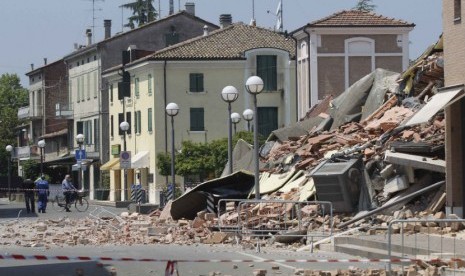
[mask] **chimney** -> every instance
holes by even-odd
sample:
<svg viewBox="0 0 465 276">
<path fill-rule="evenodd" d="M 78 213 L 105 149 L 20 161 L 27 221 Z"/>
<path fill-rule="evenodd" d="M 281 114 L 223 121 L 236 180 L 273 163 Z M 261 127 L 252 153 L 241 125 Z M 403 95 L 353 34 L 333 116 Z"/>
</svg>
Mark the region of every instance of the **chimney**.
<svg viewBox="0 0 465 276">
<path fill-rule="evenodd" d="M 204 25 L 203 30 L 203 36 L 208 36 L 209 32 L 208 27 L 207 25 Z"/>
<path fill-rule="evenodd" d="M 111 37 L 111 20 L 107 19 L 105 20 L 104 21 L 104 30 L 105 34 L 104 35 L 104 39 L 107 39 Z"/>
<path fill-rule="evenodd" d="M 186 12 L 194 16 L 195 16 L 195 3 L 191 2 L 186 2 L 185 4 L 185 8 Z"/>
<path fill-rule="evenodd" d="M 32 63 L 30 64 L 31 70 L 32 72 L 34 69 L 34 64 Z"/>
<path fill-rule="evenodd" d="M 232 23 L 232 18 L 231 14 L 221 14 L 220 17 L 220 25 L 222 29 L 227 27 L 231 25 Z"/>
<path fill-rule="evenodd" d="M 44 65 L 47 65 L 47 58 L 44 58 Z"/>
<path fill-rule="evenodd" d="M 87 42 L 87 46 L 90 46 L 92 43 L 92 33 L 91 29 L 86 29 Z"/>
</svg>

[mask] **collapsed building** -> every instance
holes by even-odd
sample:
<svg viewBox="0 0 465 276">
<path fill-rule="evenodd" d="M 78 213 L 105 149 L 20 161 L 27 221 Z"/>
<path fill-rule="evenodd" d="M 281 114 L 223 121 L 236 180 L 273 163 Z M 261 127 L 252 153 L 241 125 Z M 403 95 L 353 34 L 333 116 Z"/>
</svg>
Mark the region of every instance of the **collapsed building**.
<svg viewBox="0 0 465 276">
<path fill-rule="evenodd" d="M 444 68 L 442 37 L 438 42 L 430 47 L 401 74 L 381 69 L 376 70 L 358 81 L 336 98 L 327 97 L 311 109 L 304 118 L 290 126 L 273 131 L 260 150 L 260 189 L 262 198 L 302 201 L 314 200 L 331 202 L 334 212 L 347 217 L 360 213 L 358 217 L 365 213 L 371 214 L 387 210 L 391 212 L 401 208 L 414 198 L 423 198 L 409 207 L 415 212 L 433 208 L 432 212 L 442 211 L 445 201 L 445 154 L 444 149 L 445 133 L 443 107 L 457 96 L 439 92 L 444 83 Z M 190 197 L 185 195 L 175 200 L 172 204 L 189 206 L 186 211 L 190 218 L 196 212 L 206 209 L 209 195 L 209 185 L 215 185 L 215 180 L 185 194 L 196 193 L 198 202 L 194 205 L 185 199 Z M 252 147 L 241 140 L 233 151 L 234 171 L 254 171 Z M 232 198 L 229 193 L 217 190 L 210 194 L 216 211 L 220 199 Z M 237 185 L 246 199 L 254 197 L 253 187 L 249 185 Z M 187 217 L 177 208 L 174 219 Z M 196 205 L 197 209 L 189 208 Z"/>
</svg>

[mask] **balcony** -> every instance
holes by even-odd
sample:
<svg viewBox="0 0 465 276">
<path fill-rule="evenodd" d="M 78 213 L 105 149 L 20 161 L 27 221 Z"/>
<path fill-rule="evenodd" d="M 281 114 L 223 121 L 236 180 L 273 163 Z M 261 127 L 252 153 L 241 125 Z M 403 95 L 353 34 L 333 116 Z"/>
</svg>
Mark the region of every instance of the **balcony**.
<svg viewBox="0 0 465 276">
<path fill-rule="evenodd" d="M 41 119 L 43 116 L 43 106 L 41 105 L 37 105 L 32 108 L 31 110 L 30 106 L 22 107 L 18 109 L 18 114 L 17 112 L 18 118 L 19 119 L 30 119 L 32 120 L 37 119 Z"/>
<path fill-rule="evenodd" d="M 55 116 L 58 117 L 66 119 L 72 119 L 73 117 L 73 110 L 72 105 L 66 105 L 58 103 L 57 102 L 55 106 L 56 112 Z"/>
<path fill-rule="evenodd" d="M 18 109 L 18 111 L 17 115 L 19 120 L 25 119 L 29 118 L 29 110 L 30 112 L 29 106 L 25 106 L 27 107 L 22 107 Z"/>
</svg>

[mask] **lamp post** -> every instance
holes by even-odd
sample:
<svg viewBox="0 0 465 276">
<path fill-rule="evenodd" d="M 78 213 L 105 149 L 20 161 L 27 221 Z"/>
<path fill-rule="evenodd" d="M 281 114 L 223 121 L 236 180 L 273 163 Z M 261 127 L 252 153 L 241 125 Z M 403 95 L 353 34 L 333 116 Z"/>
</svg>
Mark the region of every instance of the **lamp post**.
<svg viewBox="0 0 465 276">
<path fill-rule="evenodd" d="M 166 107 L 166 112 L 171 118 L 171 169 L 172 183 L 172 187 L 173 201 L 175 198 L 175 148 L 174 141 L 175 143 L 174 136 L 174 118 L 179 112 L 179 106 L 175 103 L 169 103 Z"/>
<path fill-rule="evenodd" d="M 263 81 L 260 77 L 256 76 L 252 76 L 247 79 L 246 84 L 246 89 L 253 97 L 254 109 L 253 113 L 256 116 L 253 116 L 254 124 L 254 151 L 255 173 L 255 183 L 254 181 L 255 189 L 255 198 L 260 199 L 259 175 L 259 159 L 258 136 L 258 124 L 257 99 L 257 95 L 263 91 L 264 85 Z"/>
<path fill-rule="evenodd" d="M 238 97 L 239 94 L 237 90 L 234 86 L 227 86 L 222 89 L 221 95 L 223 100 L 228 103 L 228 154 L 229 170 L 229 174 L 232 174 L 233 170 L 232 149 L 232 131 L 231 110 L 231 103 L 235 101 Z"/>
<path fill-rule="evenodd" d="M 243 115 L 244 120 L 248 121 L 247 122 L 247 129 L 250 133 L 250 121 L 253 119 L 254 115 L 253 117 L 254 113 L 253 110 L 249 109 L 245 109 L 247 110 L 244 110 Z"/>
<path fill-rule="evenodd" d="M 126 138 L 127 131 L 128 131 L 130 126 L 128 122 L 126 121 L 124 121 L 120 123 L 120 128 L 123 132 L 123 151 L 125 152 L 127 151 Z M 127 169 L 124 168 L 124 200 L 128 200 L 128 194 L 127 173 Z"/>
<path fill-rule="evenodd" d="M 9 152 L 10 156 L 8 158 L 8 198 L 10 202 L 11 200 L 11 160 L 13 148 L 13 146 L 9 145 L 6 146 L 6 151 Z"/>
<path fill-rule="evenodd" d="M 239 123 L 241 119 L 241 116 L 237 113 L 235 112 L 231 114 L 231 120 L 234 125 L 234 134 L 236 134 L 236 127 L 237 123 Z"/>
<path fill-rule="evenodd" d="M 82 145 L 84 142 L 85 138 L 83 134 L 77 134 L 75 138 L 78 145 L 79 154 L 78 165 L 79 170 L 78 177 L 78 183 L 76 188 L 80 189 L 79 188 L 79 185 L 82 185 L 82 152 L 81 154 Z"/>
<path fill-rule="evenodd" d="M 38 144 L 40 151 L 40 174 L 42 177 L 43 173 L 43 159 L 44 151 L 46 144 L 45 140 L 40 140 L 39 139 Z"/>
</svg>

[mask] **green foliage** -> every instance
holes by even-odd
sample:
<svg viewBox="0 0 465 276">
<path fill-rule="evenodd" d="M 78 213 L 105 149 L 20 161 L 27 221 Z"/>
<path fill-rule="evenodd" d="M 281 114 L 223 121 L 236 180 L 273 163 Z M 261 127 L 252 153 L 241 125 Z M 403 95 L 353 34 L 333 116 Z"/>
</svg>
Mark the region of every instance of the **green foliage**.
<svg viewBox="0 0 465 276">
<path fill-rule="evenodd" d="M 19 108 L 28 105 L 28 93 L 26 89 L 22 88 L 19 77 L 15 74 L 4 74 L 0 76 L 0 151 L 0 175 L 6 175 L 8 166 L 7 165 L 8 159 L 10 155 L 5 149 L 6 145 L 10 145 L 15 146 L 16 138 L 15 128 L 22 122 L 18 120 L 17 113 Z"/>
<path fill-rule="evenodd" d="M 129 22 L 123 26 L 133 29 L 136 27 L 135 23 L 137 23 L 137 26 L 141 26 L 147 23 L 155 20 L 158 14 L 153 5 L 153 0 L 136 0 L 133 2 L 127 3 L 120 6 L 121 7 L 132 10 L 132 16 L 128 17 Z"/>
<path fill-rule="evenodd" d="M 365 11 L 374 11 L 376 7 L 376 5 L 372 4 L 372 0 L 358 0 L 358 2 L 354 8 L 353 8 L 354 10 Z"/>
<path fill-rule="evenodd" d="M 32 159 L 29 159 L 25 161 L 22 161 L 22 166 L 24 179 L 26 179 L 28 178 L 35 181 L 39 176 L 40 172 L 40 164 L 36 161 Z"/>
<path fill-rule="evenodd" d="M 228 159 L 228 138 L 221 138 L 223 139 L 214 140 L 209 143 L 196 143 L 189 141 L 182 142 L 182 151 L 175 156 L 175 166 L 176 174 L 184 176 L 193 175 L 199 175 L 201 182 L 210 176 L 215 177 L 219 177 L 227 163 Z M 160 153 L 157 156 L 157 166 L 159 174 L 166 176 L 171 174 L 171 159 L 170 154 Z M 233 138 L 233 148 L 239 139 L 243 139 L 250 144 L 253 144 L 253 133 L 244 131 L 236 133 Z M 259 145 L 262 145 L 265 141 L 264 137 L 259 134 Z"/>
<path fill-rule="evenodd" d="M 171 157 L 169 153 L 158 153 L 156 158 L 157 158 L 156 162 L 158 170 L 158 172 L 160 175 L 167 176 L 171 174 Z"/>
</svg>

